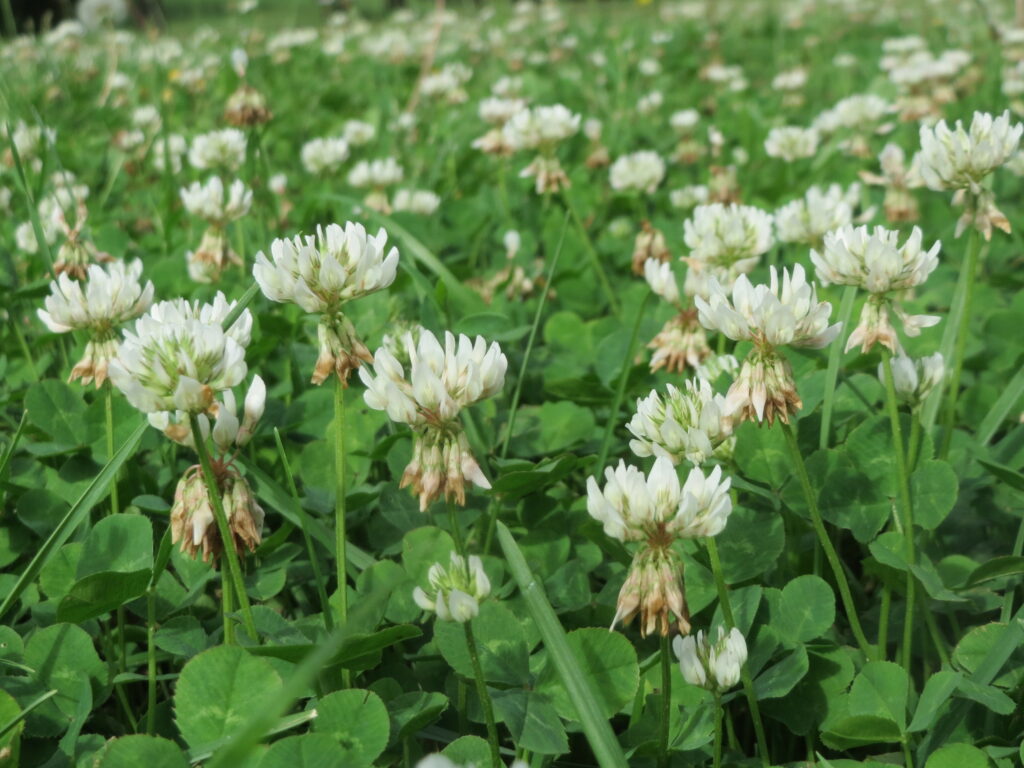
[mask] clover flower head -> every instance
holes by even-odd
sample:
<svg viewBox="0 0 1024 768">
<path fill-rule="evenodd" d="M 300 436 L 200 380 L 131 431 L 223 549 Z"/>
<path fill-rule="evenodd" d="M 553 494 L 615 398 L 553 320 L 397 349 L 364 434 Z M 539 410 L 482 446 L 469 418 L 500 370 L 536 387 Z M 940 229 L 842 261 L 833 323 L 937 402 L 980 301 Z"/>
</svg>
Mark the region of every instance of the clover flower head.
<svg viewBox="0 0 1024 768">
<path fill-rule="evenodd" d="M 665 176 L 665 162 L 657 152 L 649 151 L 641 151 L 619 157 L 612 165 L 610 169 L 610 183 L 613 190 L 618 191 L 636 191 L 653 194 Z"/>
<path fill-rule="evenodd" d="M 690 258 L 706 265 L 746 272 L 753 269 L 761 255 L 768 251 L 773 242 L 771 214 L 754 207 L 731 204 L 713 203 L 708 205 L 700 205 L 695 208 L 692 217 L 684 222 L 684 242 L 691 251 Z"/>
<path fill-rule="evenodd" d="M 219 176 L 213 176 L 204 184 L 196 182 L 180 190 L 180 196 L 187 211 L 192 215 L 203 219 L 209 223 L 221 226 L 240 218 L 248 212 L 251 206 L 253 194 L 241 180 L 236 179 L 228 189 L 226 198 L 224 184 Z"/>
<path fill-rule="evenodd" d="M 681 389 L 669 384 L 664 397 L 654 389 L 646 398 L 638 399 L 636 413 L 626 426 L 634 438 L 630 442 L 630 449 L 639 457 L 666 457 L 677 465 L 685 459 L 697 466 L 711 458 L 718 447 L 728 439 L 731 433 L 731 424 L 726 417 L 725 397 L 714 392 L 706 378 L 687 379 Z"/>
<path fill-rule="evenodd" d="M 966 189 L 975 194 L 981 193 L 981 181 L 1015 154 L 1018 148 L 1024 127 L 1021 123 L 1012 124 L 1009 109 L 997 117 L 989 113 L 975 112 L 968 129 L 958 120 L 952 129 L 942 119 L 934 127 L 920 126 L 921 149 L 920 158 L 920 173 L 926 185 L 933 190 L 952 189 Z"/>
<path fill-rule="evenodd" d="M 776 233 L 781 242 L 817 245 L 828 232 L 849 224 L 853 221 L 860 188 L 857 183 L 844 190 L 839 184 L 833 184 L 825 189 L 815 186 L 810 187 L 803 197 L 786 204 L 775 212 Z"/>
<path fill-rule="evenodd" d="M 463 557 L 453 552 L 451 556 L 450 564 L 447 568 L 440 563 L 435 563 L 428 571 L 429 588 L 425 590 L 417 586 L 413 592 L 413 598 L 421 609 L 436 613 L 439 620 L 465 623 L 478 615 L 480 602 L 490 594 L 491 588 L 490 582 L 483 568 L 481 559 L 477 556 Z"/>
<path fill-rule="evenodd" d="M 244 162 L 246 150 L 246 135 L 238 128 L 227 128 L 199 135 L 193 138 L 189 153 L 189 162 L 195 168 L 201 170 L 224 168 L 231 171 L 236 171 Z"/>
<path fill-rule="evenodd" d="M 300 158 L 303 166 L 310 174 L 319 175 L 335 170 L 350 156 L 349 144 L 345 139 L 337 137 L 324 137 L 311 139 L 304 144 L 300 152 Z"/>
<path fill-rule="evenodd" d="M 795 160 L 814 157 L 818 149 L 819 137 L 818 131 L 813 128 L 806 128 L 798 126 L 783 126 L 771 129 L 764 143 L 766 153 L 770 157 L 779 158 L 787 162 L 794 162 Z"/>
<path fill-rule="evenodd" d="M 673 641 L 673 649 L 679 661 L 681 674 L 688 683 L 719 693 L 724 692 L 738 683 L 741 677 L 742 667 L 747 658 L 747 646 L 742 634 L 735 626 L 727 634 L 721 625 L 717 633 L 717 638 L 713 643 L 702 630 L 695 635 L 676 637 Z"/>
</svg>

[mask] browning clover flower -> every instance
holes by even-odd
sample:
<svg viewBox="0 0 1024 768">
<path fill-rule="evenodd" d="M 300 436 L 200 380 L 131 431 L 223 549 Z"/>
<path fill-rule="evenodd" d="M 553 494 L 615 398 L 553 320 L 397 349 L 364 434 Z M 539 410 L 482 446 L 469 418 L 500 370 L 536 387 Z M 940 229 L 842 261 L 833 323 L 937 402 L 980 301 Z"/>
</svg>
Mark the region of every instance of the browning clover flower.
<svg viewBox="0 0 1024 768">
<path fill-rule="evenodd" d="M 85 386 L 94 380 L 97 388 L 106 380 L 109 363 L 117 352 L 116 330 L 121 325 L 145 312 L 152 303 L 154 288 L 152 282 L 141 285 L 142 263 L 138 259 L 128 263 L 117 261 L 102 266 L 94 264 L 88 266 L 84 283 L 71 279 L 66 272 L 50 283 L 50 294 L 44 301 L 45 309 L 38 309 L 38 315 L 49 330 L 55 333 L 64 333 L 75 330 L 87 330 L 90 335 L 82 358 L 71 371 L 69 381 L 80 379 Z"/>
<path fill-rule="evenodd" d="M 673 615 L 681 633 L 688 634 L 690 627 L 683 586 L 683 564 L 672 546 L 677 539 L 714 536 L 722 531 L 732 510 L 732 502 L 729 494 L 730 478 L 722 479 L 721 467 L 715 467 L 707 476 L 697 467 L 693 468 L 682 486 L 671 460 L 661 455 L 646 478 L 640 470 L 621 461 L 615 469 L 606 468 L 606 483 L 603 491 L 593 476 L 587 480 L 587 507 L 590 515 L 602 524 L 606 534 L 621 541 L 643 541 L 644 545 L 635 555 L 619 597 L 612 626 L 621 621 L 627 625 L 638 613 L 641 618 L 640 632 L 643 637 L 656 631 L 663 635 L 669 634 Z"/>
<path fill-rule="evenodd" d="M 238 450 L 248 443 L 264 411 L 266 390 L 263 380 L 256 374 L 245 397 L 242 420 L 238 418 L 234 394 L 229 388 L 222 393 L 222 402 L 214 401 L 210 411 L 216 418 L 212 430 L 206 413 L 198 414 L 198 420 L 204 441 L 211 438 L 215 448 L 211 463 L 236 551 L 254 551 L 261 541 L 265 513 L 246 481 L 233 463 Z M 171 543 L 181 543 L 181 551 L 195 558 L 201 549 L 203 561 L 216 560 L 223 551 L 223 544 L 214 518 L 213 503 L 199 465 L 194 465 L 187 470 L 177 485 L 170 515 Z M 153 412 L 149 416 L 150 424 L 164 432 L 170 439 L 196 449 L 187 412 Z"/>
<path fill-rule="evenodd" d="M 253 274 L 265 296 L 272 301 L 295 303 L 307 312 L 321 314 L 318 331 L 320 350 L 311 383 L 320 384 L 334 371 L 346 386 L 351 371 L 364 362 L 372 362 L 373 358 L 342 309 L 345 303 L 390 286 L 396 276 L 399 254 L 396 248 L 386 249 L 387 233 L 381 228 L 375 236 L 369 236 L 361 224 L 346 222 L 344 228 L 332 223 L 324 229 L 317 227 L 317 235 L 274 240 L 271 245 L 272 263 L 261 251 L 256 257 Z"/>
<path fill-rule="evenodd" d="M 706 328 L 719 331 L 734 341 L 752 341 L 755 347 L 744 360 L 739 376 L 730 388 L 726 398 L 727 415 L 740 421 L 749 420 L 772 423 L 776 417 L 787 423 L 790 415 L 802 406 L 788 361 L 778 353 L 777 348 L 786 345 L 814 348 L 823 348 L 839 334 L 840 324 L 828 325 L 832 304 L 817 301 L 815 286 L 807 282 L 803 267 L 797 264 L 791 274 L 783 268 L 781 283 L 775 266 L 771 268 L 770 284 L 753 286 L 745 275 L 741 275 L 732 286 L 732 300 L 717 280 L 711 279 L 708 299 L 696 297 L 700 321 Z"/>
<path fill-rule="evenodd" d="M 407 332 L 401 340 L 408 358 L 408 376 L 404 365 L 386 348 L 377 349 L 373 363 L 373 374 L 361 367 L 359 374 L 367 389 L 363 398 L 371 408 L 386 411 L 391 420 L 411 425 L 414 439 L 414 455 L 401 480 L 401 487 L 410 486 L 419 497 L 421 511 L 426 511 L 431 502 L 441 495 L 465 505 L 465 480 L 485 489 L 491 487 L 473 456 L 459 420 L 460 410 L 502 391 L 508 361 L 497 343 L 488 344 L 480 335 L 474 341 L 462 334 L 458 338 L 446 331 L 443 346 L 431 332 L 423 329 L 416 340 Z"/>
<path fill-rule="evenodd" d="M 889 321 L 888 310 L 890 305 L 902 321 L 905 333 L 912 337 L 919 335 L 921 329 L 939 323 L 939 317 L 926 315 L 909 316 L 889 294 L 907 291 L 924 282 L 938 264 L 937 256 L 941 245 L 937 240 L 927 252 L 922 247 L 922 232 L 916 226 L 902 246 L 898 245 L 898 232 L 879 227 L 872 229 L 847 225 L 826 235 L 822 252 L 811 250 L 811 259 L 822 284 L 856 285 L 871 294 L 864 306 L 859 323 L 847 341 L 847 352 L 859 343 L 865 353 L 876 343 L 881 343 L 896 354 L 901 348 L 895 329 Z"/>
<path fill-rule="evenodd" d="M 205 412 L 213 406 L 216 393 L 229 389 L 242 381 L 246 375 L 245 348 L 250 340 L 252 317 L 248 309 L 243 312 L 227 332 L 220 325 L 235 305 L 218 292 L 212 304 L 190 303 L 183 299 L 159 302 L 137 320 L 133 330 L 126 330 L 116 357 L 110 361 L 108 372 L 111 380 L 122 392 L 133 406 L 145 413 L 161 411 L 180 411 L 197 414 Z"/>
</svg>

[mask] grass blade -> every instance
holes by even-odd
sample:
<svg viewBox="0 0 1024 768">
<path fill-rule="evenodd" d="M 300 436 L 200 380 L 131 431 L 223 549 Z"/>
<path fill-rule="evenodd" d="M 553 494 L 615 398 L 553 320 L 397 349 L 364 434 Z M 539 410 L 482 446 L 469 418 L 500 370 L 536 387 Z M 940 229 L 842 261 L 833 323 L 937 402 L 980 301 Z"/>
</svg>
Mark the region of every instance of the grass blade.
<svg viewBox="0 0 1024 768">
<path fill-rule="evenodd" d="M 1021 368 L 1014 376 L 985 416 L 980 425 L 976 436 L 978 444 L 983 446 L 988 444 L 1013 407 L 1018 403 L 1024 394 L 1024 368 Z"/>
<path fill-rule="evenodd" d="M 223 330 L 229 330 L 260 291 L 259 285 L 253 282 L 238 301 L 234 308 L 228 314 L 222 323 Z"/>
<path fill-rule="evenodd" d="M 0 739 L 11 731 L 33 711 L 58 693 L 57 689 L 52 689 L 38 697 L 30 703 L 16 716 L 2 726 L 0 726 Z"/>
<path fill-rule="evenodd" d="M 137 427 L 110 460 L 97 475 L 38 550 L 13 587 L 0 604 L 0 618 L 7 614 L 27 587 L 31 583 L 53 555 L 69 538 L 74 531 L 83 521 L 91 510 L 108 492 L 110 484 L 120 468 L 134 453 L 149 423 L 142 420 Z"/>
<path fill-rule="evenodd" d="M 593 684 L 580 667 L 567 642 L 565 633 L 539 582 L 530 569 L 509 530 L 503 523 L 497 522 L 497 535 L 510 570 L 537 625 L 556 670 L 571 699 L 576 705 L 580 714 L 581 725 L 597 761 L 602 768 L 627 768 L 626 759 L 609 723 L 597 708 Z"/>
</svg>

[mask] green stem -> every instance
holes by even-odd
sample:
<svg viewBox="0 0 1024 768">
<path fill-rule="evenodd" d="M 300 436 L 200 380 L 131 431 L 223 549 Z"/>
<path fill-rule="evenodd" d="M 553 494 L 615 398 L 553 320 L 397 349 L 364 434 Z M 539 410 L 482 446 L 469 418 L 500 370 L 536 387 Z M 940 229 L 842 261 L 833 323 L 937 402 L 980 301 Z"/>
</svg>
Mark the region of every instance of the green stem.
<svg viewBox="0 0 1024 768">
<path fill-rule="evenodd" d="M 901 745 L 904 757 L 904 768 L 914 768 L 914 763 L 912 753 L 906 735 L 904 735 L 901 740 Z"/>
<path fill-rule="evenodd" d="M 222 611 L 224 642 L 225 645 L 233 645 L 236 643 L 235 632 L 235 626 L 230 617 L 234 609 L 232 579 L 225 574 L 222 578 L 221 586 L 222 600 Z"/>
<path fill-rule="evenodd" d="M 859 648 L 867 659 L 874 659 L 874 652 L 862 629 L 846 576 L 839 558 L 826 530 L 818 507 L 817 498 L 811 485 L 805 464 L 797 442 L 794 430 L 788 423 L 780 421 L 806 501 L 814 529 L 833 573 L 847 617 Z"/>
<path fill-rule="evenodd" d="M 259 641 L 245 588 L 233 535 L 229 526 L 209 454 L 196 413 L 189 415 L 194 444 L 198 454 L 203 475 L 212 504 L 214 517 L 220 535 L 224 557 L 227 567 L 227 578 L 222 578 L 225 585 L 230 581 L 239 604 L 246 630 L 253 642 Z M 227 595 L 228 589 L 222 589 L 223 594 Z"/>
<path fill-rule="evenodd" d="M 10 323 L 14 330 L 15 335 L 22 353 L 36 382 L 40 381 L 40 375 L 33 355 L 31 349 L 27 343 L 21 328 L 21 321 L 20 317 L 16 317 Z"/>
<path fill-rule="evenodd" d="M 829 444 L 830 431 L 835 392 L 840 364 L 843 353 L 843 344 L 838 340 L 830 345 L 822 410 L 822 418 L 819 439 L 819 448 L 826 449 Z M 846 336 L 851 321 L 856 298 L 856 286 L 846 286 L 843 290 L 838 318 L 841 325 L 841 336 Z"/>
<path fill-rule="evenodd" d="M 715 696 L 715 728 L 714 743 L 713 764 L 714 768 L 720 768 L 722 756 L 723 732 L 723 708 L 721 699 L 721 695 L 716 693 Z"/>
<path fill-rule="evenodd" d="M 340 378 L 335 377 L 334 412 L 335 498 L 336 566 L 336 575 L 338 595 L 338 626 L 344 626 L 347 621 L 348 598 L 347 593 L 347 543 L 346 520 L 346 455 L 344 442 L 345 420 L 344 385 Z"/>
<path fill-rule="evenodd" d="M 279 430 L 275 427 L 273 431 L 278 455 L 284 469 L 296 516 L 298 517 L 308 557 L 313 571 L 316 589 L 325 626 L 328 632 L 333 631 L 334 623 L 321 566 L 309 530 L 309 523 L 308 516 L 301 503 L 292 471 L 282 441 Z"/>
<path fill-rule="evenodd" d="M 1000 623 L 1008 623 L 1012 615 L 1015 589 L 1010 588 L 1005 591 L 1000 617 Z M 1018 528 L 1012 553 L 1013 557 L 1020 557 L 1024 548 L 1024 515 L 1021 515 L 1021 519 Z"/>
<path fill-rule="evenodd" d="M 916 468 L 922 433 L 922 428 L 920 415 L 916 409 L 912 412 L 911 419 L 911 429 L 908 443 L 907 458 L 907 465 L 908 471 L 912 474 Z"/>
<path fill-rule="evenodd" d="M 883 584 L 882 590 L 877 645 L 877 655 L 879 660 L 886 660 L 888 639 L 888 633 L 891 605 L 891 589 L 888 584 Z"/>
<path fill-rule="evenodd" d="M 2 13 L 4 32 L 5 36 L 12 38 L 17 35 L 17 28 L 12 8 L 11 0 L 0 0 L 0 10 Z"/>
<path fill-rule="evenodd" d="M 671 708 L 671 667 L 672 663 L 669 645 L 669 637 L 666 633 L 660 636 L 660 658 L 662 678 L 662 704 L 659 745 L 658 762 L 659 768 L 666 768 L 669 764 L 669 739 Z"/>
<path fill-rule="evenodd" d="M 887 408 L 891 427 L 898 486 L 897 490 L 901 516 L 900 524 L 905 544 L 905 556 L 907 561 L 906 584 L 906 607 L 904 620 L 902 658 L 904 668 L 910 675 L 910 665 L 912 661 L 912 647 L 915 593 L 915 579 L 911 567 L 915 561 L 915 552 L 912 507 L 902 433 L 891 361 L 892 354 L 888 349 L 882 347 L 882 360 L 886 392 Z"/>
<path fill-rule="evenodd" d="M 613 313 L 617 315 L 621 312 L 621 307 L 616 297 L 600 259 L 569 193 L 563 189 L 561 196 L 563 201 L 579 232 L 584 244 L 587 255 L 590 260 L 599 283 Z"/>
<path fill-rule="evenodd" d="M 485 719 L 491 756 L 492 768 L 502 768 L 499 750 L 499 743 L 496 724 L 494 716 L 492 702 L 486 687 L 480 662 L 475 638 L 470 621 L 466 621 L 463 625 L 478 694 Z"/>
<path fill-rule="evenodd" d="M 975 279 L 981 246 L 981 240 L 976 229 L 972 227 L 968 237 L 967 253 L 961 265 L 961 270 L 941 346 L 946 364 L 952 372 L 950 377 L 943 435 L 939 456 L 944 459 L 948 454 L 951 441 L 963 364 L 963 359 L 970 325 Z M 934 406 L 925 415 L 925 427 L 929 428 L 934 421 Z M 936 403 L 941 397 L 941 390 L 936 395 Z"/>
<path fill-rule="evenodd" d="M 155 733 L 155 713 L 157 697 L 156 664 L 155 634 L 156 628 L 156 613 L 155 586 L 151 586 L 147 592 L 147 700 L 146 733 L 151 735 Z"/>
<path fill-rule="evenodd" d="M 105 389 L 105 417 L 107 462 L 114 456 L 113 400 L 113 384 L 108 378 Z M 112 478 L 110 485 L 111 514 L 116 516 L 119 512 L 119 499 L 117 485 L 117 474 L 115 473 Z"/>
<path fill-rule="evenodd" d="M 936 623 L 934 613 L 927 604 L 921 604 L 921 611 L 924 616 L 925 624 L 941 664 L 947 667 L 950 665 L 950 658 L 943 638 Z"/>
<path fill-rule="evenodd" d="M 761 764 L 766 768 L 770 765 L 770 760 L 764 728 L 759 709 L 757 698 L 746 661 L 741 667 L 741 679 L 754 727 Z M 723 616 L 728 631 L 736 626 L 734 615 L 716 543 L 714 537 L 708 537 L 703 540 L 707 548 L 710 563 Z"/>
<path fill-rule="evenodd" d="M 618 422 L 619 412 L 630 372 L 636 343 L 646 307 L 653 293 L 648 292 L 637 309 L 637 313 L 629 343 L 622 364 L 622 368 L 617 385 L 615 396 L 610 410 L 598 460 L 595 469 L 595 474 L 600 474 L 606 463 L 615 427 Z"/>
<path fill-rule="evenodd" d="M 457 518 L 457 514 L 454 502 L 448 500 L 446 504 L 448 510 L 451 533 L 457 554 L 466 558 L 466 548 L 463 540 L 460 526 Z"/>
</svg>

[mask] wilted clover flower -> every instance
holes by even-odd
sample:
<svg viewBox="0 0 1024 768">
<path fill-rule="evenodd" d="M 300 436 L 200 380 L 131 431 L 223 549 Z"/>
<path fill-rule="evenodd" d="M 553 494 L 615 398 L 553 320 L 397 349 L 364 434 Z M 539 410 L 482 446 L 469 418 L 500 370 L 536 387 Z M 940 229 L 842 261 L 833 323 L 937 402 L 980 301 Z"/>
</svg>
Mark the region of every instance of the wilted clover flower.
<svg viewBox="0 0 1024 768">
<path fill-rule="evenodd" d="M 915 408 L 921 404 L 935 388 L 941 384 L 946 372 L 943 356 L 940 352 L 932 355 L 914 359 L 902 354 L 893 357 L 891 363 L 895 392 L 899 399 Z M 879 379 L 884 383 L 884 373 L 883 364 L 880 364 L 878 370 Z"/>
<path fill-rule="evenodd" d="M 635 555 L 618 598 L 613 626 L 620 621 L 628 625 L 637 614 L 641 617 L 640 632 L 643 637 L 656 631 L 663 635 L 669 635 L 672 615 L 682 633 L 689 633 L 690 626 L 683 585 L 683 564 L 672 545 L 677 539 L 715 536 L 722 531 L 732 510 L 729 478 L 722 480 L 720 467 L 715 467 L 707 477 L 698 467 L 691 470 L 682 486 L 669 458 L 659 457 L 646 478 L 640 470 L 621 461 L 615 469 L 606 468 L 606 483 L 603 491 L 593 476 L 587 480 L 587 505 L 589 514 L 602 525 L 606 534 L 623 542 L 640 540 L 645 544 Z"/>
<path fill-rule="evenodd" d="M 770 157 L 779 158 L 787 162 L 792 162 L 799 159 L 814 157 L 818 149 L 819 135 L 815 129 L 796 126 L 783 126 L 770 129 L 764 144 L 766 153 Z"/>
<path fill-rule="evenodd" d="M 308 312 L 321 314 L 318 330 L 319 355 L 311 382 L 319 385 L 334 371 L 345 385 L 351 372 L 363 362 L 372 362 L 373 358 L 342 310 L 344 303 L 388 287 L 395 279 L 399 256 L 397 248 L 386 249 L 387 233 L 381 228 L 375 236 L 369 236 L 361 224 L 346 222 L 344 228 L 333 223 L 323 229 L 318 226 L 317 235 L 274 240 L 270 247 L 273 263 L 261 252 L 257 254 L 253 274 L 265 296 L 272 301 L 295 303 Z"/>
<path fill-rule="evenodd" d="M 386 411 L 391 420 L 411 425 L 414 441 L 413 456 L 401 479 L 401 487 L 410 486 L 419 497 L 421 511 L 426 511 L 432 501 L 441 496 L 465 505 L 465 480 L 485 489 L 490 487 L 470 449 L 459 418 L 461 409 L 501 392 L 508 362 L 497 343 L 488 344 L 480 335 L 474 341 L 462 334 L 458 338 L 446 331 L 443 347 L 432 332 L 423 329 L 416 340 L 409 332 L 402 339 L 409 362 L 407 367 L 385 348 L 378 349 L 374 357 L 372 374 L 364 367 L 358 372 L 367 389 L 363 398 L 371 408 Z"/>
<path fill-rule="evenodd" d="M 802 406 L 788 361 L 778 353 L 777 348 L 786 345 L 821 349 L 832 341 L 840 331 L 840 324 L 828 325 L 832 304 L 817 301 L 815 287 L 806 280 L 804 268 L 797 263 L 791 273 L 783 268 L 781 284 L 775 267 L 771 268 L 770 285 L 754 285 L 742 274 L 732 286 L 732 300 L 717 280 L 711 279 L 708 299 L 696 296 L 700 322 L 707 328 L 718 331 L 736 341 L 752 341 L 755 347 L 744 360 L 739 376 L 729 389 L 726 398 L 727 414 L 741 421 L 750 420 L 774 422 L 775 417 L 788 424 L 789 416 Z"/>
<path fill-rule="evenodd" d="M 478 615 L 480 602 L 490 594 L 491 585 L 478 556 L 463 557 L 452 552 L 450 565 L 447 569 L 440 563 L 435 563 L 428 572 L 429 589 L 426 591 L 417 586 L 413 592 L 413 598 L 421 609 L 436 613 L 439 620 L 465 623 Z"/>
<path fill-rule="evenodd" d="M 664 399 L 655 389 L 646 398 L 638 399 L 636 412 L 626 427 L 634 437 L 630 442 L 630 449 L 639 457 L 655 456 L 669 458 L 675 465 L 686 459 L 695 465 L 700 465 L 711 457 L 719 446 L 727 440 L 731 432 L 731 425 L 725 413 L 725 397 L 714 392 L 706 379 L 687 379 L 682 390 L 668 383 Z"/>
<path fill-rule="evenodd" d="M 669 319 L 659 332 L 648 344 L 648 348 L 654 350 L 651 361 L 651 372 L 664 368 L 670 372 L 681 372 L 688 367 L 695 368 L 711 354 L 706 333 L 698 321 L 696 311 L 682 303 L 674 273 L 669 263 L 652 258 L 644 262 L 644 276 L 652 291 L 679 311 Z"/>
<path fill-rule="evenodd" d="M 620 191 L 635 191 L 653 194 L 665 176 L 665 164 L 658 152 L 648 151 L 641 151 L 619 157 L 610 167 L 610 183 L 613 190 Z"/>
<path fill-rule="evenodd" d="M 194 414 L 203 413 L 213 406 L 216 394 L 237 385 L 246 376 L 245 349 L 251 339 L 252 315 L 245 309 L 228 331 L 223 330 L 221 324 L 237 303 L 227 301 L 219 291 L 212 304 L 190 303 L 183 299 L 159 302 L 135 322 L 134 330 L 126 330 L 116 357 L 110 361 L 108 372 L 112 382 L 121 390 L 132 405 L 144 413 L 160 411 L 181 411 Z"/>
<path fill-rule="evenodd" d="M 80 379 L 85 386 L 95 380 L 97 388 L 106 381 L 108 365 L 117 352 L 116 330 L 119 326 L 145 312 L 152 303 L 154 288 L 152 282 L 141 285 L 142 263 L 138 259 L 128 263 L 117 261 L 102 266 L 93 264 L 88 267 L 85 282 L 73 281 L 66 272 L 50 283 L 50 293 L 44 301 L 45 309 L 38 310 L 38 315 L 48 329 L 55 333 L 84 330 L 90 334 L 83 357 L 72 370 L 68 381 Z"/>
<path fill-rule="evenodd" d="M 198 414 L 202 440 L 212 439 L 215 450 L 210 460 L 236 552 L 253 551 L 260 542 L 265 514 L 248 485 L 233 463 L 235 453 L 248 443 L 264 411 L 266 390 L 263 380 L 257 375 L 253 379 L 244 401 L 242 420 L 238 418 L 234 393 L 229 389 L 222 392 L 222 402 L 214 401 L 211 410 L 216 418 L 212 430 L 207 414 Z M 223 543 L 214 518 L 213 503 L 199 465 L 194 465 L 187 470 L 177 485 L 170 515 L 171 543 L 181 543 L 181 551 L 195 558 L 201 548 L 204 562 L 215 559 L 223 552 Z M 158 412 L 149 415 L 149 423 L 177 442 L 196 448 L 187 413 Z"/>
<path fill-rule="evenodd" d="M 344 138 L 328 137 L 326 138 L 315 138 L 305 143 L 300 152 L 300 156 L 303 167 L 310 173 L 316 175 L 322 175 L 327 172 L 336 170 L 349 156 L 349 144 Z"/>
<path fill-rule="evenodd" d="M 695 207 L 692 217 L 684 222 L 684 242 L 691 252 L 687 260 L 693 277 L 688 276 L 689 294 L 705 293 L 706 279 L 712 276 L 730 283 L 739 275 L 751 271 L 756 265 L 760 257 L 771 248 L 773 242 L 771 214 L 754 207 L 731 204 L 712 203 Z M 700 289 L 693 290 L 699 283 Z"/>
<path fill-rule="evenodd" d="M 954 204 L 965 206 L 965 212 L 958 221 L 956 232 L 957 238 L 966 227 L 972 224 L 989 240 L 993 225 L 1010 233 L 1010 225 L 1004 214 L 996 208 L 992 191 L 981 186 L 984 178 L 1009 160 L 1017 151 L 1024 127 L 1021 123 L 1011 125 L 1009 109 L 997 118 L 987 113 L 975 112 L 969 129 L 965 129 L 961 121 L 957 121 L 954 128 L 950 129 L 944 120 L 931 127 L 921 125 L 920 173 L 925 185 L 934 190 L 955 189 Z"/>
<path fill-rule="evenodd" d="M 246 138 L 244 133 L 236 128 L 228 128 L 199 135 L 193 138 L 189 153 L 189 161 L 193 167 L 201 170 L 221 168 L 235 172 L 244 162 L 246 150 Z"/>
<path fill-rule="evenodd" d="M 876 343 L 881 343 L 895 353 L 901 349 L 895 330 L 888 318 L 888 307 L 892 307 L 902 321 L 907 336 L 917 336 L 922 328 L 934 325 L 941 319 L 936 316 L 906 314 L 889 294 L 907 290 L 923 283 L 939 263 L 937 257 L 941 244 L 937 240 L 927 252 L 922 247 L 922 232 L 916 226 L 902 246 L 898 244 L 898 232 L 879 227 L 853 227 L 848 225 L 825 235 L 822 253 L 811 250 L 811 259 L 815 266 L 818 278 L 824 284 L 854 285 L 871 293 L 861 313 L 860 322 L 847 341 L 846 351 L 860 343 L 865 353 Z"/>
<path fill-rule="evenodd" d="M 687 682 L 719 694 L 736 685 L 741 678 L 742 668 L 747 658 L 747 646 L 742 634 L 735 626 L 727 634 L 721 625 L 717 633 L 717 639 L 713 644 L 702 630 L 697 632 L 696 636 L 676 637 L 673 642 L 673 649 L 679 659 L 680 671 Z"/>
<path fill-rule="evenodd" d="M 822 239 L 827 232 L 852 223 L 860 189 L 859 184 L 854 184 L 845 190 L 838 184 L 833 184 L 824 190 L 817 186 L 810 187 L 803 198 L 799 198 L 781 207 L 775 214 L 775 222 L 778 239 L 782 242 L 807 244 L 819 248 Z"/>
</svg>

